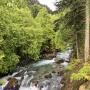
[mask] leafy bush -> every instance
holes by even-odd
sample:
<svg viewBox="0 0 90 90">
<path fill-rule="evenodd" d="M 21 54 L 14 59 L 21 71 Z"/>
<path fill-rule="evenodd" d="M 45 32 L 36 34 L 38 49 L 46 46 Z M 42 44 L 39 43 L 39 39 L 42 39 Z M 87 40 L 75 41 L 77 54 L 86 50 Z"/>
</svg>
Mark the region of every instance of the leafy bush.
<svg viewBox="0 0 90 90">
<path fill-rule="evenodd" d="M 26 56 L 29 57 L 29 56 L 33 58 L 34 60 L 38 60 L 40 57 L 40 53 L 44 51 L 45 50 L 54 51 L 56 47 L 55 40 L 55 35 L 56 35 L 54 30 L 53 30 L 55 26 L 53 22 L 61 17 L 65 16 L 65 14 L 70 10 L 65 9 L 65 12 L 56 14 L 50 14 L 46 8 L 44 7 L 40 8 L 42 7 L 38 5 L 34 5 L 34 7 L 29 7 L 28 0 L 0 0 L 0 73 L 7 73 L 8 71 L 12 71 L 15 67 L 18 62 Z M 49 40 L 49 44 L 48 42 Z M 59 44 L 58 45 L 59 47 Z"/>
<path fill-rule="evenodd" d="M 40 56 L 40 52 L 43 50 L 41 48 L 45 46 L 46 48 L 47 46 L 47 44 L 43 46 L 43 43 L 47 41 L 49 38 L 52 41 L 54 34 L 53 28 L 53 24 L 54 20 L 51 19 L 51 14 L 48 13 L 46 8 L 42 8 L 38 6 L 39 10 L 35 18 L 32 15 L 34 14 L 35 16 L 35 12 L 32 12 L 33 9 L 35 10 L 33 6 L 33 8 L 29 8 L 27 0 L 4 0 L 6 1 L 0 0 L 0 73 L 7 73 L 8 71 L 12 71 L 15 67 L 19 60 L 20 59 L 25 56 L 25 55 L 30 56 L 35 60 L 38 60 Z"/>
<path fill-rule="evenodd" d="M 71 77 L 71 79 L 76 80 L 90 80 L 90 65 L 86 65 L 84 66 L 80 69 L 78 73 L 73 73 Z"/>
</svg>

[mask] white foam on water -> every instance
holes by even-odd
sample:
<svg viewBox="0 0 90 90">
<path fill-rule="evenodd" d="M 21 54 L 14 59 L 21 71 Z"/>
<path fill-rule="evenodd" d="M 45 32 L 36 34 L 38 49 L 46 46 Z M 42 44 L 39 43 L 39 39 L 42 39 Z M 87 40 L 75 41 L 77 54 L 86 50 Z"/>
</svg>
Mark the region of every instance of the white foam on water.
<svg viewBox="0 0 90 90">
<path fill-rule="evenodd" d="M 30 88 L 28 87 L 20 87 L 20 89 L 18 90 L 30 90 Z"/>
<path fill-rule="evenodd" d="M 43 60 L 39 62 L 34 64 L 34 66 L 41 66 L 49 64 L 51 64 L 55 63 L 55 58 L 51 59 L 53 60 Z"/>
<path fill-rule="evenodd" d="M 18 90 L 38 90 L 40 89 L 34 86 L 33 87 L 31 86 L 29 87 L 20 87 L 20 89 Z"/>
<path fill-rule="evenodd" d="M 38 90 L 40 89 L 31 83 L 29 87 L 26 87 L 22 86 L 18 89 L 21 90 Z"/>
<path fill-rule="evenodd" d="M 17 74 L 19 73 L 17 72 L 15 72 L 12 74 L 12 78 L 13 77 Z"/>
<path fill-rule="evenodd" d="M 67 51 L 60 53 L 61 52 L 57 53 L 56 58 L 58 59 L 62 59 L 66 61 L 69 61 L 70 59 L 71 54 L 73 50 L 67 50 Z"/>
</svg>

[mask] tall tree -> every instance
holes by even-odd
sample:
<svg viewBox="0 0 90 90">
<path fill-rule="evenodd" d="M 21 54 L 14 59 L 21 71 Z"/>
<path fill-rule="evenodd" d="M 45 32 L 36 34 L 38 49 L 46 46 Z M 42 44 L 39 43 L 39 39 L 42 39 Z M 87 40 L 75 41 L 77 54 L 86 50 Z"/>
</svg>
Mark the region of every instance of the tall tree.
<svg viewBox="0 0 90 90">
<path fill-rule="evenodd" d="M 85 62 L 87 62 L 89 58 L 89 30 L 90 26 L 89 28 L 90 23 L 89 20 L 90 20 L 89 13 L 90 15 L 89 10 L 89 4 L 90 0 L 86 0 L 86 21 L 85 34 Z"/>
<path fill-rule="evenodd" d="M 73 43 L 72 41 L 74 48 L 75 54 L 75 58 L 85 58 L 83 57 L 84 55 L 84 37 L 85 23 L 85 0 L 80 1 L 82 0 L 64 0 L 60 1 L 58 4 L 57 2 L 57 6 L 58 6 L 60 11 L 62 11 L 66 8 L 69 7 L 71 11 L 66 14 L 66 15 L 63 19 L 62 21 L 61 19 L 60 25 L 63 21 L 66 29 L 66 26 L 70 27 L 68 28 L 73 27 L 71 28 L 73 33 L 71 35 L 73 36 L 69 39 L 68 39 L 69 41 L 72 37 L 73 41 Z M 71 32 L 67 33 L 70 34 L 70 33 Z"/>
</svg>

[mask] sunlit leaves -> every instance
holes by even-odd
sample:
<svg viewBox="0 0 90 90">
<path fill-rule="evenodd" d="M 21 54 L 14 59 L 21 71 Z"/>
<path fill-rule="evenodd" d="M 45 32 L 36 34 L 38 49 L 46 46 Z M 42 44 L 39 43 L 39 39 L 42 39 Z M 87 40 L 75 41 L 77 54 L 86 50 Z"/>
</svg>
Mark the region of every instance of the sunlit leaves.
<svg viewBox="0 0 90 90">
<path fill-rule="evenodd" d="M 0 51 L 1 49 L 0 56 L 0 61 L 1 59 L 0 66 L 0 73 L 7 73 L 8 71 L 12 71 L 15 67 L 18 62 L 26 56 L 28 57 L 32 57 L 34 60 L 38 60 L 41 56 L 41 53 L 45 51 L 52 52 L 56 49 L 58 48 L 62 48 L 63 45 L 64 47 L 66 43 L 64 39 L 63 40 L 64 32 L 66 36 L 68 32 L 64 30 L 65 32 L 60 31 L 56 32 L 54 31 L 55 25 L 55 20 L 59 19 L 65 16 L 67 12 L 71 11 L 68 8 L 64 10 L 64 11 L 60 13 L 54 14 L 49 13 L 47 9 L 45 7 L 41 7 L 39 4 L 35 4 L 30 6 L 27 5 L 29 5 L 27 1 L 28 0 L 0 0 Z M 61 25 L 59 29 L 62 28 Z"/>
<path fill-rule="evenodd" d="M 2 51 L 0 51 L 0 62 L 5 56 L 3 51 Z"/>
<path fill-rule="evenodd" d="M 78 73 L 73 73 L 71 79 L 76 80 L 90 80 L 90 65 L 86 65 L 84 66 L 80 69 Z"/>
</svg>

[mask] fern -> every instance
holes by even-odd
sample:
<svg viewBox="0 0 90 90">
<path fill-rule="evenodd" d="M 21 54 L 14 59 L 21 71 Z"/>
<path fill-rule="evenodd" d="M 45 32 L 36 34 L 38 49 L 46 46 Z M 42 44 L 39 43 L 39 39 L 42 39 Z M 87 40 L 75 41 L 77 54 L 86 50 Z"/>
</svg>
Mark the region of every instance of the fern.
<svg viewBox="0 0 90 90">
<path fill-rule="evenodd" d="M 78 73 L 74 73 L 71 75 L 71 79 L 76 80 L 90 80 L 90 65 L 84 65 L 86 66 L 82 66 L 84 67 L 80 69 Z"/>
</svg>

